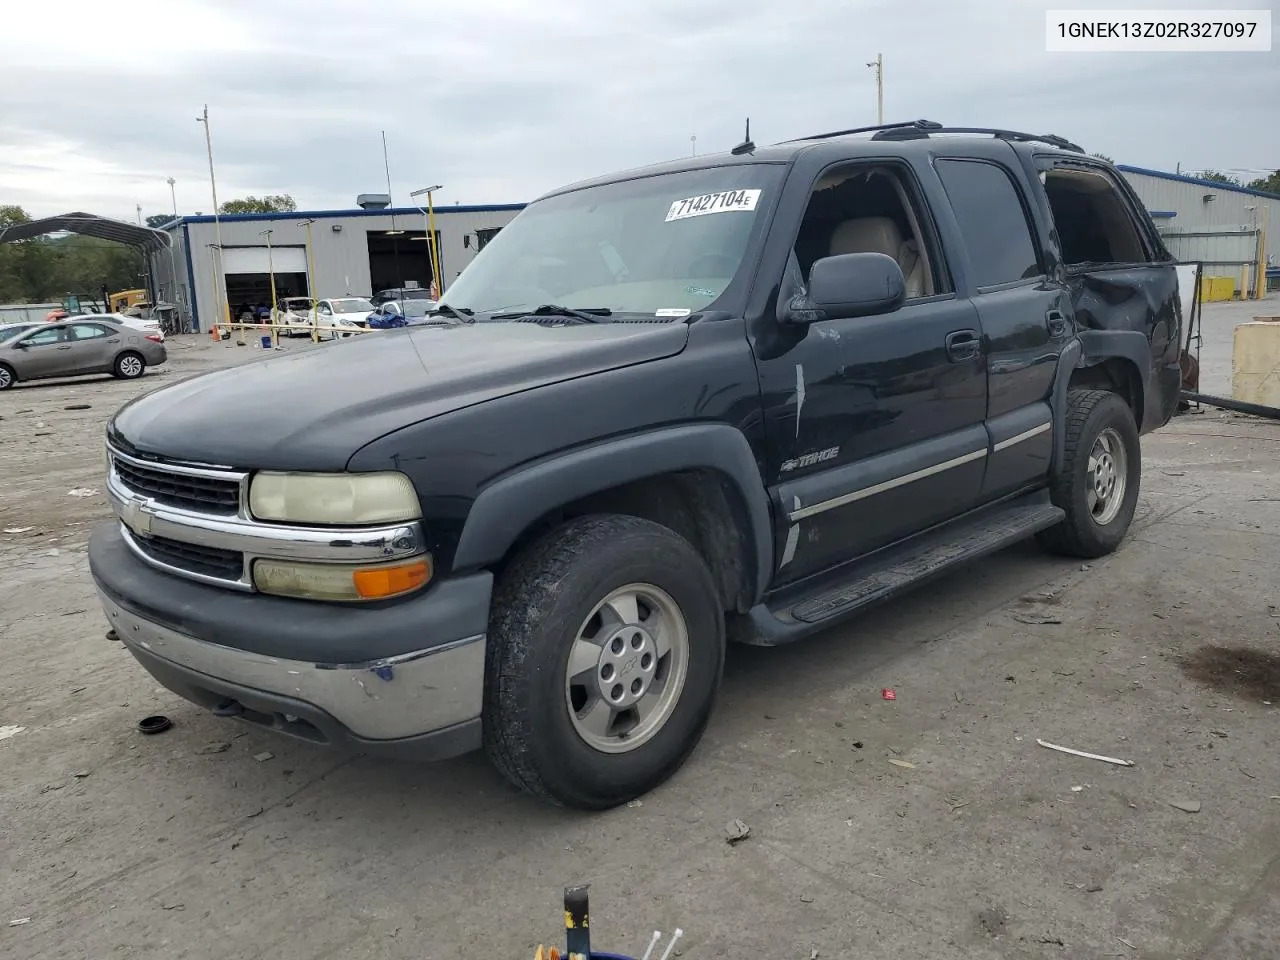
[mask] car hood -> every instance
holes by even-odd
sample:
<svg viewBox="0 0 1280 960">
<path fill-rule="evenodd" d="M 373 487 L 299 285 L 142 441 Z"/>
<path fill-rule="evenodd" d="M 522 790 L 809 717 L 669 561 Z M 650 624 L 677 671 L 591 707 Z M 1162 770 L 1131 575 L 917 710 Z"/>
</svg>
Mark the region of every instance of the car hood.
<svg viewBox="0 0 1280 960">
<path fill-rule="evenodd" d="M 683 323 L 652 324 L 614 323 L 549 328 L 533 323 L 481 323 L 442 327 L 408 327 L 332 342 L 320 347 L 253 361 L 185 380 L 140 397 L 120 409 L 107 427 L 110 438 L 127 451 L 228 467 L 292 470 L 341 470 L 359 448 L 397 429 L 471 405 L 532 388 L 675 355 L 684 348 L 689 328 Z"/>
</svg>

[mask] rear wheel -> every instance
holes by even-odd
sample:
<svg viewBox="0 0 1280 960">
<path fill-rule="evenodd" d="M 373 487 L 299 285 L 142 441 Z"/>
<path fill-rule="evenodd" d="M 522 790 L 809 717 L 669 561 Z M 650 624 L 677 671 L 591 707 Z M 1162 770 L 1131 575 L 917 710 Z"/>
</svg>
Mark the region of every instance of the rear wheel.
<svg viewBox="0 0 1280 960">
<path fill-rule="evenodd" d="M 146 364 L 142 356 L 134 351 L 126 351 L 116 358 L 113 369 L 114 376 L 120 379 L 136 379 L 144 373 Z"/>
<path fill-rule="evenodd" d="M 1064 459 L 1050 489 L 1052 501 L 1067 513 L 1062 523 L 1039 534 L 1039 542 L 1051 551 L 1073 557 L 1094 558 L 1114 552 L 1126 535 L 1136 509 L 1141 477 L 1141 448 L 1138 430 L 1128 404 L 1112 391 L 1084 389 L 1069 392 Z"/>
<path fill-rule="evenodd" d="M 15 373 L 7 364 L 0 363 L 0 390 L 4 390 L 10 388 L 17 380 Z"/>
<path fill-rule="evenodd" d="M 487 652 L 484 726 L 486 751 L 500 771 L 520 788 L 556 803 L 582 809 L 603 809 L 623 803 L 659 785 L 679 768 L 698 743 L 708 721 L 720 684 L 725 646 L 724 622 L 714 581 L 702 558 L 687 541 L 661 525 L 629 516 L 603 515 L 574 519 L 527 548 L 507 569 L 495 593 Z"/>
</svg>

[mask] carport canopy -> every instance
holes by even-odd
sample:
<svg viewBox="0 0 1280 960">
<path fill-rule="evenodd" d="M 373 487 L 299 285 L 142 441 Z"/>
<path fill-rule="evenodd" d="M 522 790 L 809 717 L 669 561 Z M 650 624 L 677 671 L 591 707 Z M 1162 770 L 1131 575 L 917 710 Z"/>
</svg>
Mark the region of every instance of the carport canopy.
<svg viewBox="0 0 1280 960">
<path fill-rule="evenodd" d="M 29 239 L 57 232 L 70 232 L 125 244 L 149 253 L 168 249 L 171 240 L 164 231 L 82 212 L 72 212 L 61 215 L 9 226 L 0 230 L 0 243 Z"/>
</svg>

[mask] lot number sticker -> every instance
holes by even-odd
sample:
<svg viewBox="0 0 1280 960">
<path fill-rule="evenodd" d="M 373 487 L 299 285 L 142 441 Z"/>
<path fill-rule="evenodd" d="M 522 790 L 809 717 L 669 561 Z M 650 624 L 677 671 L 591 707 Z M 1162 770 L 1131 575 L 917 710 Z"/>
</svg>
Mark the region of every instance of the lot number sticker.
<svg viewBox="0 0 1280 960">
<path fill-rule="evenodd" d="M 739 211 L 755 211 L 761 192 L 760 188 L 726 191 L 677 200 L 672 203 L 666 216 L 664 223 L 710 214 Z"/>
</svg>

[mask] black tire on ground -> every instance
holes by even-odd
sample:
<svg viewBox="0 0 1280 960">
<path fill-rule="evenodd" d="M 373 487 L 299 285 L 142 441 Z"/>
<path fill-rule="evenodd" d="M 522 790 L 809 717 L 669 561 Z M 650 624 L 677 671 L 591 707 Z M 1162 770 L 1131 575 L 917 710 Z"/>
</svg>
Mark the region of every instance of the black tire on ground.
<svg viewBox="0 0 1280 960">
<path fill-rule="evenodd" d="M 16 375 L 12 368 L 5 364 L 0 363 L 0 390 L 9 389 L 17 380 Z"/>
<path fill-rule="evenodd" d="M 484 736 L 486 753 L 505 778 L 529 793 L 558 804 L 579 809 L 605 809 L 624 803 L 654 788 L 673 774 L 693 751 L 705 730 L 720 686 L 726 641 L 723 612 L 711 572 L 691 544 L 664 526 L 628 515 L 594 515 L 571 520 L 525 548 L 509 565 L 495 589 L 486 654 Z M 592 746 L 573 725 L 567 673 L 570 652 L 588 616 L 613 591 L 632 584 L 656 586 L 674 602 L 687 627 L 687 669 L 683 686 L 665 723 L 642 744 L 625 753 L 609 753 Z"/>
<path fill-rule="evenodd" d="M 141 355 L 134 351 L 125 351 L 116 357 L 113 367 L 113 375 L 119 379 L 135 379 L 142 376 L 145 371 L 146 365 L 145 361 Z"/>
<path fill-rule="evenodd" d="M 1133 414 L 1127 403 L 1114 392 L 1094 389 L 1073 389 L 1068 393 L 1064 458 L 1050 488 L 1052 502 L 1067 512 L 1066 518 L 1059 524 L 1037 535 L 1040 545 L 1053 552 L 1077 558 L 1096 558 L 1113 552 L 1121 543 L 1133 518 L 1139 494 L 1141 471 L 1141 445 Z M 1123 457 L 1123 464 L 1114 453 L 1107 453 L 1116 472 L 1112 488 L 1117 505 L 1108 510 L 1093 503 L 1106 504 L 1105 498 L 1095 499 L 1097 477 L 1090 467 L 1090 459 L 1100 441 L 1117 447 Z M 1100 486 L 1107 487 L 1105 468 Z M 1122 490 L 1115 490 L 1114 484 L 1122 481 Z"/>
</svg>

